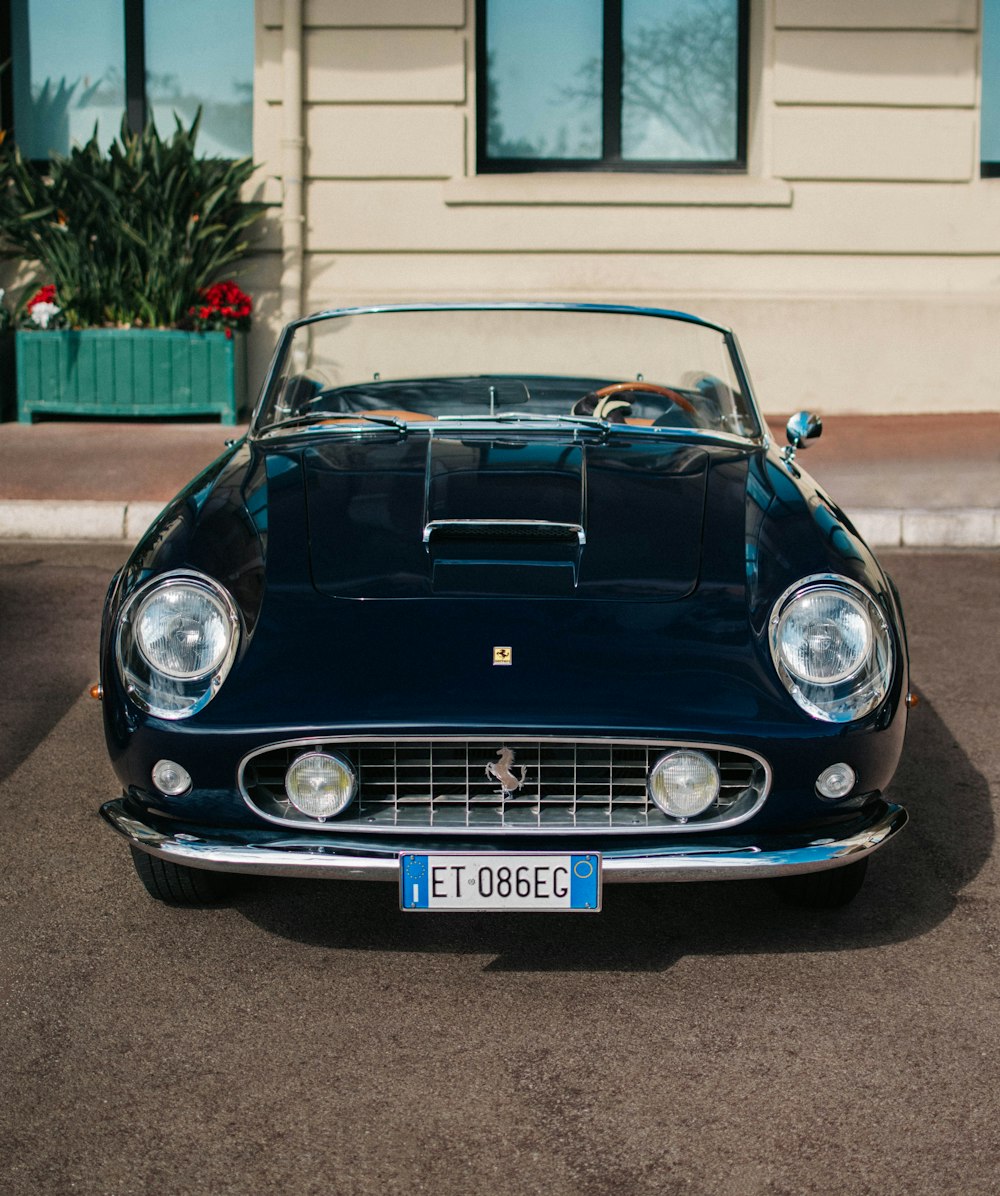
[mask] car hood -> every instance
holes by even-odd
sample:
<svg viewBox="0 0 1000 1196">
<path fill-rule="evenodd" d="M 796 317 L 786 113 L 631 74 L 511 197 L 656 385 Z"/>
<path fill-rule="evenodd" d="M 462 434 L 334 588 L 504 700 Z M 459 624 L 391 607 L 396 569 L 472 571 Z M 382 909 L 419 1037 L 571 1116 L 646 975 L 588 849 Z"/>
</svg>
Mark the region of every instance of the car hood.
<svg viewBox="0 0 1000 1196">
<path fill-rule="evenodd" d="M 506 434 L 502 436 L 448 436 L 328 440 L 304 450 L 301 465 L 309 528 L 309 554 L 313 583 L 321 593 L 340 598 L 401 598 L 461 596 L 676 599 L 691 593 L 698 584 L 710 455 L 702 446 L 618 434 L 608 440 Z"/>
<path fill-rule="evenodd" d="M 332 437 L 240 446 L 184 491 L 143 539 L 117 586 L 118 599 L 152 571 L 191 566 L 218 578 L 235 594 L 247 633 L 228 683 L 191 724 L 233 730 L 258 726 L 264 710 L 274 733 L 326 727 L 582 729 L 741 734 L 748 743 L 781 728 L 815 735 L 817 727 L 790 703 L 772 668 L 766 643 L 767 620 L 775 599 L 799 578 L 830 572 L 853 577 L 891 606 L 884 577 L 848 520 L 809 479 L 764 446 L 616 433 L 606 440 L 513 437 L 446 442 L 441 452 L 428 436 Z M 483 520 L 496 535 L 442 536 L 427 526 Z M 547 527 L 536 544 L 525 534 L 524 519 Z"/>
</svg>

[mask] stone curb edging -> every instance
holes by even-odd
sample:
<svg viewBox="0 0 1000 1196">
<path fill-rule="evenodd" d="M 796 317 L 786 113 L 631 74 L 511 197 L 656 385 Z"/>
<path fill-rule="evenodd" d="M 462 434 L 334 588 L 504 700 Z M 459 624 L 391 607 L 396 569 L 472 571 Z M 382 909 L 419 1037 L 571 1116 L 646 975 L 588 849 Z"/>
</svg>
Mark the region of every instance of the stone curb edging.
<svg viewBox="0 0 1000 1196">
<path fill-rule="evenodd" d="M 136 542 L 162 508 L 161 503 L 93 501 L 64 502 L 55 500 L 0 500 L 0 539 L 76 540 Z M 1000 548 L 1000 511 L 990 508 L 930 509 L 870 508 L 855 510 L 849 514 L 858 530 L 873 547 L 915 547 Z"/>
<path fill-rule="evenodd" d="M 865 540 L 874 547 L 920 547 L 991 548 L 1000 547 L 1000 511 L 992 508 L 928 509 L 882 509 L 874 508 L 850 511 L 850 517 Z"/>
<path fill-rule="evenodd" d="M 162 509 L 164 504 L 144 502 L 125 503 L 105 501 L 0 500 L 0 539 L 123 541 L 134 544 Z"/>
</svg>

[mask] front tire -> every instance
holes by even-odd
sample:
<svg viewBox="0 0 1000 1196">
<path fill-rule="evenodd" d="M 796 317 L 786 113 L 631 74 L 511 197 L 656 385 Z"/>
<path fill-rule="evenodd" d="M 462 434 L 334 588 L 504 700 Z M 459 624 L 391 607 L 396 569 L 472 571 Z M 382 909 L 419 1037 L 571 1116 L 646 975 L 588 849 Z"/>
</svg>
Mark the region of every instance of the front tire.
<svg viewBox="0 0 1000 1196">
<path fill-rule="evenodd" d="M 132 860 L 136 873 L 149 895 L 158 900 L 171 905 L 193 907 L 215 904 L 224 899 L 230 889 L 228 876 L 175 864 L 131 847 Z"/>
<path fill-rule="evenodd" d="M 865 857 L 853 863 L 837 868 L 775 879 L 772 883 L 781 899 L 791 905 L 815 909 L 832 909 L 844 907 L 858 894 L 864 882 L 869 859 Z"/>
</svg>

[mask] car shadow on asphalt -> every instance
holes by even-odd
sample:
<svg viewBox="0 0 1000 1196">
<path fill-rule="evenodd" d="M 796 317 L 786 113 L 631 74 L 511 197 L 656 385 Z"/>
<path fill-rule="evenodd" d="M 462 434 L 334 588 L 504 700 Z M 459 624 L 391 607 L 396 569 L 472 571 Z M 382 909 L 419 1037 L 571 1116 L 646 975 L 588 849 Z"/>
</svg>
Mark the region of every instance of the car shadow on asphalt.
<svg viewBox="0 0 1000 1196">
<path fill-rule="evenodd" d="M 0 545 L 0 656 L 5 684 L 0 695 L 0 782 L 8 778 L 47 738 L 78 700 L 86 685 L 97 680 L 99 668 L 99 642 L 102 601 L 113 573 L 120 565 L 126 550 L 119 544 L 43 546 L 14 540 Z"/>
<path fill-rule="evenodd" d="M 270 934 L 333 950 L 455 953 L 489 957 L 483 966 L 487 971 L 663 972 L 684 955 L 846 951 L 902 942 L 929 932 L 953 912 L 962 892 L 988 859 L 995 834 L 988 784 L 935 711 L 925 702 L 911 714 L 904 756 L 889 796 L 907 808 L 912 820 L 903 833 L 872 858 L 864 888 L 852 904 L 841 910 L 820 912 L 787 906 L 765 881 L 605 886 L 603 913 L 591 917 L 550 914 L 408 914 L 400 912 L 394 886 L 343 882 L 260 880 L 244 885 L 232 902 L 238 911 Z"/>
</svg>

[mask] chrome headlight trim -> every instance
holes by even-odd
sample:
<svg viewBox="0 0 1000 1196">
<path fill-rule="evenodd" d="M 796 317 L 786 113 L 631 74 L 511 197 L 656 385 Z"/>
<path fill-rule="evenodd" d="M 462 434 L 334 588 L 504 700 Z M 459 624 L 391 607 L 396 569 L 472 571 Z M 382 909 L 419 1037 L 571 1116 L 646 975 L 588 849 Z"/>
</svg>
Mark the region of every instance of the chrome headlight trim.
<svg viewBox="0 0 1000 1196">
<path fill-rule="evenodd" d="M 768 639 L 772 662 L 781 681 L 797 704 L 810 716 L 825 722 L 843 723 L 856 721 L 871 713 L 882 701 L 888 692 L 895 665 L 895 646 L 886 615 L 872 594 L 857 582 L 838 574 L 814 574 L 801 579 L 788 588 L 773 605 L 768 626 Z M 790 670 L 783 647 L 782 636 L 788 624 L 788 616 L 802 599 L 824 593 L 835 595 L 845 600 L 849 608 L 867 619 L 866 647 L 856 663 L 825 682 Z"/>
<path fill-rule="evenodd" d="M 128 597 L 118 617 L 115 638 L 115 656 L 119 677 L 130 699 L 142 710 L 166 720 L 180 720 L 197 713 L 215 696 L 230 671 L 238 649 L 242 627 L 239 611 L 227 590 L 212 578 L 195 570 L 185 569 L 159 575 L 140 586 Z M 203 592 L 207 600 L 224 618 L 228 640 L 225 650 L 217 656 L 208 670 L 194 674 L 178 673 L 172 675 L 157 668 L 140 647 L 136 630 L 137 620 L 150 601 L 160 592 L 181 586 Z"/>
</svg>

